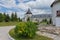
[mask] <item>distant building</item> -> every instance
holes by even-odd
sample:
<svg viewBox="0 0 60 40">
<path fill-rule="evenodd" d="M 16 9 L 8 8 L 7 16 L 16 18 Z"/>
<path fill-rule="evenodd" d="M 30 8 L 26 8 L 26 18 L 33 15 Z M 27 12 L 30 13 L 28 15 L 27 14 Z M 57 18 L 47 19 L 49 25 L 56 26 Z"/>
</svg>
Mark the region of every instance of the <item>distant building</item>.
<svg viewBox="0 0 60 40">
<path fill-rule="evenodd" d="M 33 15 L 31 11 L 30 10 L 29 8 L 27 12 L 27 14 L 26 12 L 24 19 L 23 17 L 23 21 L 27 21 L 28 18 L 30 18 L 30 21 L 36 22 L 40 22 L 44 19 L 48 19 L 48 20 L 52 17 L 51 14 L 43 14 Z"/>
<path fill-rule="evenodd" d="M 52 17 L 53 25 L 58 26 L 60 26 L 60 0 L 56 0 L 52 3 L 51 7 L 52 11 Z"/>
<path fill-rule="evenodd" d="M 34 22 L 40 22 L 44 19 L 50 20 L 51 16 L 51 14 L 40 14 L 36 15 L 32 15 L 31 17 L 31 20 Z"/>
<path fill-rule="evenodd" d="M 28 17 L 29 18 L 31 18 L 32 14 L 29 8 L 28 10 L 24 17 L 22 21 L 27 21 Z M 30 19 L 30 20 L 31 20 L 32 19 Z"/>
</svg>

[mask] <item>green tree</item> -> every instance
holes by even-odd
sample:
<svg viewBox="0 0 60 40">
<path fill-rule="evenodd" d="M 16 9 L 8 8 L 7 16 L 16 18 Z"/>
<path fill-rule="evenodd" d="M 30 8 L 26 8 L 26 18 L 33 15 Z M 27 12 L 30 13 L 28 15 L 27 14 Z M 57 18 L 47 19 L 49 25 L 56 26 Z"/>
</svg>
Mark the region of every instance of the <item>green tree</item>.
<svg viewBox="0 0 60 40">
<path fill-rule="evenodd" d="M 6 19 L 6 15 L 4 11 L 3 17 L 4 23 Z"/>
<path fill-rule="evenodd" d="M 17 21 L 18 21 L 17 15 L 16 11 L 15 13 L 14 20 Z"/>
<path fill-rule="evenodd" d="M 17 19 L 20 21 L 20 18 Z"/>
<path fill-rule="evenodd" d="M 13 12 L 11 15 L 11 21 L 14 21 L 14 16 L 15 16 Z"/>
<path fill-rule="evenodd" d="M 43 19 L 42 22 L 47 22 L 47 19 Z"/>
<path fill-rule="evenodd" d="M 20 23 L 22 21 L 19 17 L 18 20 Z"/>
<path fill-rule="evenodd" d="M 4 14 L 0 13 L 0 22 L 4 21 L 3 20 L 3 15 Z"/>
<path fill-rule="evenodd" d="M 9 22 L 10 21 L 10 17 L 9 14 L 7 14 L 5 20 L 5 22 Z"/>
<path fill-rule="evenodd" d="M 45 22 L 47 22 L 47 19 L 44 19 Z"/>
</svg>

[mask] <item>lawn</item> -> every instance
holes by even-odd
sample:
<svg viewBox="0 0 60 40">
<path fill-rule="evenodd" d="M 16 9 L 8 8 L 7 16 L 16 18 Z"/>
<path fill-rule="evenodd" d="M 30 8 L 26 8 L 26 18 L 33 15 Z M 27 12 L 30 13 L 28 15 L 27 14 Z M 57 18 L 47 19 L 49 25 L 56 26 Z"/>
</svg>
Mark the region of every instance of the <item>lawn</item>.
<svg viewBox="0 0 60 40">
<path fill-rule="evenodd" d="M 52 39 L 47 37 L 41 36 L 36 35 L 33 39 L 32 39 L 20 38 L 16 37 L 16 36 L 13 29 L 9 31 L 9 33 L 11 36 L 12 37 L 16 40 L 54 40 Z"/>
<path fill-rule="evenodd" d="M 20 22 L 0 22 L 0 26 L 13 26 L 17 24 L 18 23 Z"/>
</svg>

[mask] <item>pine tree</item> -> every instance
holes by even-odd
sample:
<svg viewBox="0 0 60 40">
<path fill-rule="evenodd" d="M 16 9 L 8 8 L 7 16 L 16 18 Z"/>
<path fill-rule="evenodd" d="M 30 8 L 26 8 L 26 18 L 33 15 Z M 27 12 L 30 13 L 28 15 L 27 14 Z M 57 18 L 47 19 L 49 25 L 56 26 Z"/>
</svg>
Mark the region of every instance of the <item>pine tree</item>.
<svg viewBox="0 0 60 40">
<path fill-rule="evenodd" d="M 5 20 L 5 22 L 9 22 L 10 21 L 10 17 L 9 14 L 7 14 Z"/>
<path fill-rule="evenodd" d="M 3 15 L 4 14 L 0 13 L 0 22 L 3 22 Z"/>
<path fill-rule="evenodd" d="M 6 14 L 4 12 L 3 17 L 4 23 L 6 19 Z"/>
<path fill-rule="evenodd" d="M 20 18 L 17 19 L 20 21 Z"/>
<path fill-rule="evenodd" d="M 44 22 L 47 22 L 47 19 L 44 19 Z"/>
<path fill-rule="evenodd" d="M 11 15 L 11 21 L 14 21 L 14 16 L 15 16 L 13 12 Z"/>
<path fill-rule="evenodd" d="M 14 20 L 17 21 L 18 21 L 17 15 L 16 11 L 15 13 Z"/>
</svg>

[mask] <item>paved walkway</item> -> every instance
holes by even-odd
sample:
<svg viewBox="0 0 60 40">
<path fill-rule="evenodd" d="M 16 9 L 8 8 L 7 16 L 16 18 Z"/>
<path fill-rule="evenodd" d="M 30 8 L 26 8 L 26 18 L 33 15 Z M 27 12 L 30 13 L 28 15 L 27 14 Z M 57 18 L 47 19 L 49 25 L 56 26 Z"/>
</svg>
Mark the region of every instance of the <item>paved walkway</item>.
<svg viewBox="0 0 60 40">
<path fill-rule="evenodd" d="M 60 40 L 60 36 L 48 33 L 42 32 L 44 33 L 42 33 L 38 31 L 37 33 L 38 35 L 42 35 L 47 37 L 52 38 L 55 40 Z"/>
<path fill-rule="evenodd" d="M 15 27 L 13 26 L 8 26 L 10 27 L 7 26 L 5 27 L 0 27 L 0 40 L 12 40 L 10 39 L 9 39 L 8 34 L 9 30 Z M 55 40 L 60 40 L 60 36 L 55 35 L 47 33 L 43 33 L 37 32 L 40 36 L 41 34 L 48 37 L 53 38 Z"/>
<path fill-rule="evenodd" d="M 7 26 L 5 27 L 0 27 L 0 40 L 12 40 L 10 39 L 9 39 L 8 34 L 9 30 L 15 26 L 8 26 L 10 27 Z"/>
</svg>

